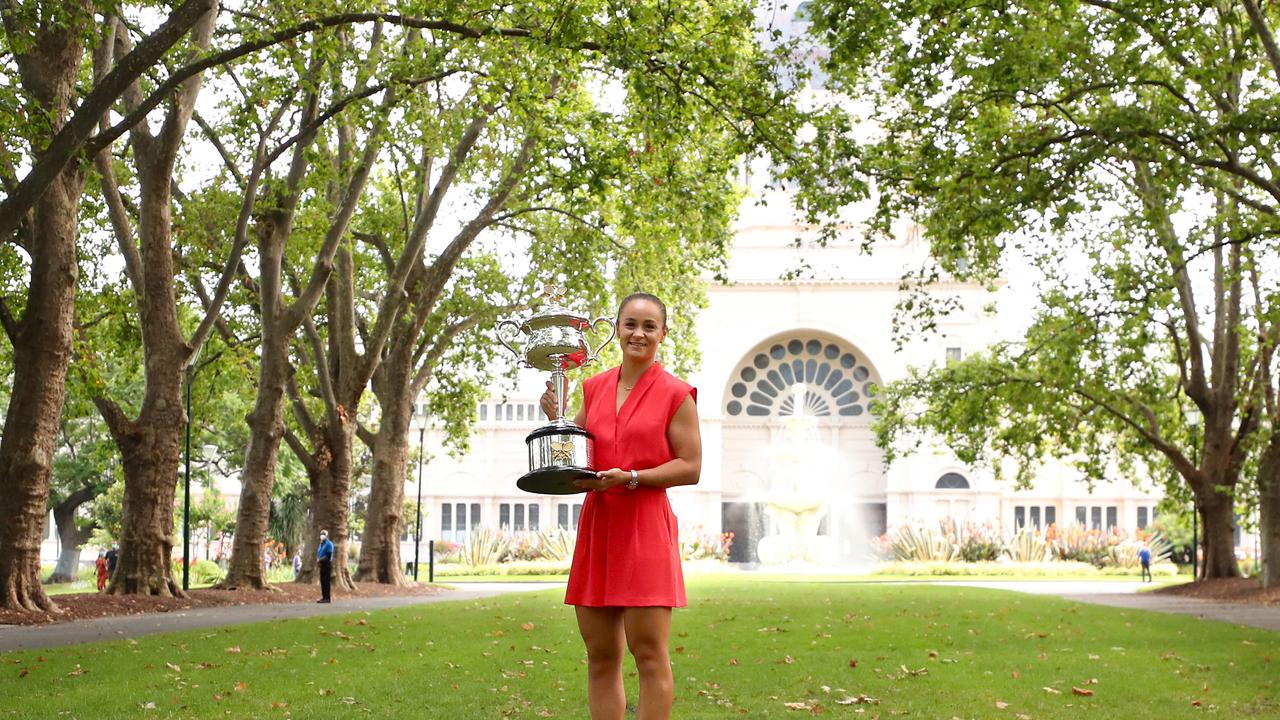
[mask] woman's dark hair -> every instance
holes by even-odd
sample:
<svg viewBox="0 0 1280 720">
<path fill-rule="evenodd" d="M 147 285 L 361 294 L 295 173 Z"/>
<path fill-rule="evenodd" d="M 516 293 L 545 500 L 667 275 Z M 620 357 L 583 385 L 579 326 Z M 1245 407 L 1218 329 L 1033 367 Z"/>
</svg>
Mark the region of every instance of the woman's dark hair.
<svg viewBox="0 0 1280 720">
<path fill-rule="evenodd" d="M 620 320 L 621 313 L 629 303 L 635 300 L 646 300 L 654 303 L 660 308 L 662 315 L 662 323 L 664 330 L 667 326 L 667 310 L 664 302 L 655 295 L 645 292 L 634 292 L 623 298 L 619 305 L 617 316 Z"/>
</svg>

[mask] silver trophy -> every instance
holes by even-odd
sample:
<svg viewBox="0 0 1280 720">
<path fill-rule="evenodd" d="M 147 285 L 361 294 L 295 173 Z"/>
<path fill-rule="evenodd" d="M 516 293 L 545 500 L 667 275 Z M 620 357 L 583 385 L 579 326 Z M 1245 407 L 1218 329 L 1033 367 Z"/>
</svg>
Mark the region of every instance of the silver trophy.
<svg viewBox="0 0 1280 720">
<path fill-rule="evenodd" d="M 584 492 L 573 481 L 596 475 L 592 465 L 593 435 L 564 417 L 567 401 L 566 371 L 593 363 L 601 350 L 611 342 L 616 332 L 612 319 L 604 317 L 593 319 L 564 307 L 564 287 L 548 284 L 543 291 L 544 303 L 537 313 L 524 320 L 503 319 L 496 326 L 498 340 L 516 355 L 525 367 L 550 371 L 558 411 L 556 420 L 535 430 L 526 437 L 529 455 L 529 472 L 517 480 L 517 487 L 527 492 L 558 495 Z M 584 335 L 602 324 L 609 328 L 608 337 L 593 349 Z"/>
</svg>

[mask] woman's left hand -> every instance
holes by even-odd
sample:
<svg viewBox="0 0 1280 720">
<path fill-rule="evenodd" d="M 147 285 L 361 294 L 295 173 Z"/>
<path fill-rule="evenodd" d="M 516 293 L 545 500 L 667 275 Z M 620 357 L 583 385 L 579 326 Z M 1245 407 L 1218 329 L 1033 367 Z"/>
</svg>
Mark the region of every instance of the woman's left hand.
<svg viewBox="0 0 1280 720">
<path fill-rule="evenodd" d="M 597 472 L 595 478 L 584 478 L 574 481 L 577 487 L 590 490 L 601 490 L 625 484 L 630 481 L 631 476 L 629 471 L 625 471 L 618 468 L 611 469 Z"/>
</svg>

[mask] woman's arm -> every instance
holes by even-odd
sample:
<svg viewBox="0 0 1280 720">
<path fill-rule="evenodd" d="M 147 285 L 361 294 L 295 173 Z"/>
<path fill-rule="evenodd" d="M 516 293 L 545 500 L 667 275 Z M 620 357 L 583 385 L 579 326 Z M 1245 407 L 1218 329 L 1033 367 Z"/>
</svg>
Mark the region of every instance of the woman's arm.
<svg viewBox="0 0 1280 720">
<path fill-rule="evenodd" d="M 667 429 L 667 438 L 673 454 L 673 459 L 657 467 L 651 468 L 636 468 L 639 485 L 660 488 L 697 484 L 700 478 L 702 450 L 696 404 L 690 394 L 681 403 Z M 627 484 L 631 479 L 631 468 L 615 468 L 597 473 L 597 477 L 575 481 L 579 487 L 597 490 Z"/>
</svg>

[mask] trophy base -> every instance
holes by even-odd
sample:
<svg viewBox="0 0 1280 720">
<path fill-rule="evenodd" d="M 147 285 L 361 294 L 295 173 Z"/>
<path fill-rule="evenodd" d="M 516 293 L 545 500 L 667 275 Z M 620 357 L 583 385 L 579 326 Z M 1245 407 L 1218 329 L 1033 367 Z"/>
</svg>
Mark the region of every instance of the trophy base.
<svg viewBox="0 0 1280 720">
<path fill-rule="evenodd" d="M 573 484 L 575 480 L 596 476 L 595 472 L 581 467 L 565 466 L 548 466 L 528 473 L 517 480 L 517 488 L 530 493 L 556 495 L 566 495 L 587 492 Z"/>
</svg>

